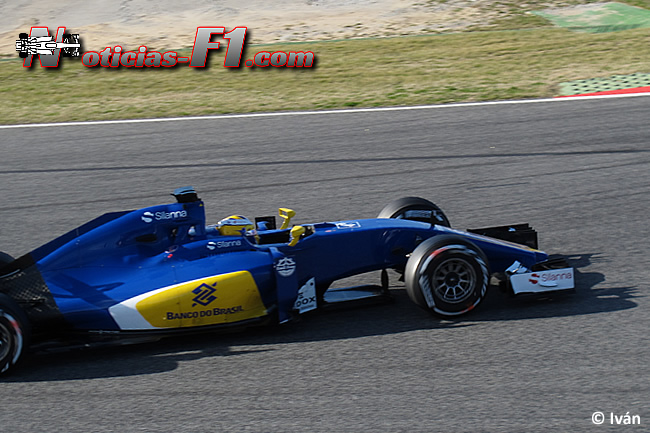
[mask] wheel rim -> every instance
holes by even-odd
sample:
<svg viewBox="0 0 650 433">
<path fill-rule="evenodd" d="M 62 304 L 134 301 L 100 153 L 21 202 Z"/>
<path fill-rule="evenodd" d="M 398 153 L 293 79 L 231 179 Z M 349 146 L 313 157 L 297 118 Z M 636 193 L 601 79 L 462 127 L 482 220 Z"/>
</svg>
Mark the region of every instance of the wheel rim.
<svg viewBox="0 0 650 433">
<path fill-rule="evenodd" d="M 13 340 L 11 331 L 7 324 L 4 320 L 0 320 L 0 361 L 6 359 L 10 352 L 11 352 L 11 348 Z"/>
<path fill-rule="evenodd" d="M 16 364 L 21 355 L 23 348 L 23 334 L 18 321 L 9 313 L 0 309 L 0 373 L 6 371 L 11 365 Z"/>
<path fill-rule="evenodd" d="M 468 261 L 458 258 L 452 258 L 444 261 L 437 266 L 432 275 L 432 281 L 436 295 L 442 300 L 447 303 L 454 304 L 459 303 L 464 301 L 472 295 L 477 280 L 476 273 L 472 265 Z"/>
</svg>

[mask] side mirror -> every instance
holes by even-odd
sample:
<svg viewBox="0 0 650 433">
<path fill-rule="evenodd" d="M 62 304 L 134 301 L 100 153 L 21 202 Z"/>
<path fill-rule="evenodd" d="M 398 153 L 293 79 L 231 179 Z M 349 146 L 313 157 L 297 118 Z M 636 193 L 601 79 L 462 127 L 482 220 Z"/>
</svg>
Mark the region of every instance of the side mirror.
<svg viewBox="0 0 650 433">
<path fill-rule="evenodd" d="M 292 247 L 296 245 L 298 242 L 300 238 L 305 232 L 306 231 L 305 227 L 301 226 L 294 226 L 291 230 L 290 234 L 291 236 L 290 241 L 287 245 Z"/>
<path fill-rule="evenodd" d="M 283 220 L 283 222 L 280 228 L 281 229 L 287 229 L 289 226 L 291 219 L 296 215 L 296 211 L 286 208 L 279 208 L 279 215 Z"/>
</svg>

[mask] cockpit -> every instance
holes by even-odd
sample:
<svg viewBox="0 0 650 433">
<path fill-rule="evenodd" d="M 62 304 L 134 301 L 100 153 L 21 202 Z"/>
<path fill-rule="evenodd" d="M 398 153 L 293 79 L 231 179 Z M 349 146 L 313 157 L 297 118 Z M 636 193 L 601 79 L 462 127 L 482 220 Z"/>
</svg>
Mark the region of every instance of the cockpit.
<svg viewBox="0 0 650 433">
<path fill-rule="evenodd" d="M 215 224 L 207 224 L 204 228 L 200 228 L 195 225 L 189 228 L 188 233 L 190 237 L 200 236 L 204 233 L 209 239 L 230 236 L 245 236 L 250 242 L 259 245 L 286 243 L 293 247 L 301 237 L 305 237 L 313 233 L 313 226 L 291 226 L 291 221 L 297 212 L 287 208 L 279 208 L 279 215 L 282 220 L 282 225 L 278 229 L 275 216 L 256 217 L 253 222 L 247 217 L 239 215 L 232 215 L 224 218 Z M 201 201 L 193 187 L 188 186 L 176 189 L 173 194 L 178 203 L 186 204 Z"/>
</svg>

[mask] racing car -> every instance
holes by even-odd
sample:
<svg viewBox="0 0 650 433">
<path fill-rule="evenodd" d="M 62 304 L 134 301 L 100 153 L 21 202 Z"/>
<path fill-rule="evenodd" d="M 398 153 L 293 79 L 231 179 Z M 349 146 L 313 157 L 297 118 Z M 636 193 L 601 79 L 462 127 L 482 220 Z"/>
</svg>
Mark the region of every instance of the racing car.
<svg viewBox="0 0 650 433">
<path fill-rule="evenodd" d="M 419 197 L 404 197 L 391 202 L 374 218 L 292 225 L 293 209 L 279 208 L 282 223 L 278 228 L 275 215 L 249 219 L 237 214 L 207 225 L 204 204 L 192 186 L 174 190 L 175 202 L 136 210 L 107 213 L 14 260 L 7 254 L 0 254 L 0 373 L 16 365 L 29 347 L 35 348 L 54 344 L 99 343 L 148 337 L 157 338 L 184 332 L 210 331 L 225 327 L 290 322 L 308 312 L 346 303 L 390 299 L 388 269 L 395 270 L 405 285 L 409 297 L 420 307 L 442 317 L 456 317 L 474 310 L 484 298 L 492 275 L 499 276 L 513 295 L 573 290 L 575 272 L 564 263 L 537 249 L 537 233 L 527 224 L 464 231 L 451 228 L 448 218 L 436 204 Z M 349 277 L 380 271 L 380 284 L 333 288 L 333 283 Z"/>
<path fill-rule="evenodd" d="M 81 45 L 79 41 L 79 34 L 64 34 L 61 42 L 55 42 L 52 36 L 37 36 L 31 37 L 26 33 L 20 33 L 18 39 L 15 44 L 20 57 L 25 58 L 29 55 L 52 55 L 56 49 L 63 49 L 63 56 L 74 57 L 80 56 L 80 49 Z"/>
</svg>

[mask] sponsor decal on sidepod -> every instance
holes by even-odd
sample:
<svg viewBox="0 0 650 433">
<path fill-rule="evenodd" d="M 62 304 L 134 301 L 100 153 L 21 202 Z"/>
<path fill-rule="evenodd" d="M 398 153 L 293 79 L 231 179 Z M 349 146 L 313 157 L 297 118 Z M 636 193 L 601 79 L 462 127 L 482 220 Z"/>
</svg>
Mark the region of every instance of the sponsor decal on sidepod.
<svg viewBox="0 0 650 433">
<path fill-rule="evenodd" d="M 262 301 L 256 284 L 249 271 L 240 271 L 231 273 L 217 275 L 161 288 L 127 300 L 109 308 L 109 312 L 120 328 L 126 330 L 204 326 L 237 321 L 260 317 L 266 314 L 266 308 Z"/>
</svg>

